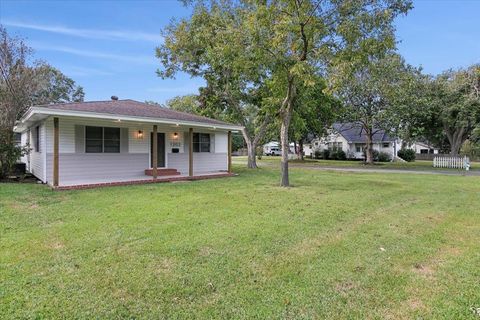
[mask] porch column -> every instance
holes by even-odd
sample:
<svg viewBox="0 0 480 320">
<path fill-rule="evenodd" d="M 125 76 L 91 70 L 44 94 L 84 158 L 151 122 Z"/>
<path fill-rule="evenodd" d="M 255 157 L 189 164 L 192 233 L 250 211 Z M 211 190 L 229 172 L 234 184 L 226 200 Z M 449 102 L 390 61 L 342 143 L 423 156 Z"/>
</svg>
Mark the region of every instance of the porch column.
<svg viewBox="0 0 480 320">
<path fill-rule="evenodd" d="M 59 183 L 59 121 L 58 117 L 54 117 L 54 131 L 53 152 L 53 185 L 54 187 L 58 187 Z M 44 150 L 45 153 L 48 150 Z"/>
<path fill-rule="evenodd" d="M 232 173 L 232 140 L 231 131 L 228 131 L 228 173 Z"/>
<path fill-rule="evenodd" d="M 193 128 L 189 128 L 189 176 L 192 177 L 193 177 Z"/>
<path fill-rule="evenodd" d="M 158 154 L 158 145 L 157 138 L 158 140 L 157 129 L 157 125 L 154 125 L 153 127 L 152 142 L 152 173 L 153 179 L 157 179 L 158 173 L 157 174 L 157 170 L 158 158 L 157 160 Z"/>
</svg>

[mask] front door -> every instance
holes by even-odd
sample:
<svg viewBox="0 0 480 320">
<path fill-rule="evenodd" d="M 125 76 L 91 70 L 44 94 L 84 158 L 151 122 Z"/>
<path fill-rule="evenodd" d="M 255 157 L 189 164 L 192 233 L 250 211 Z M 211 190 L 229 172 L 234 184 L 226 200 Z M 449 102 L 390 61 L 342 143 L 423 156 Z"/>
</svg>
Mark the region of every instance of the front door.
<svg viewBox="0 0 480 320">
<path fill-rule="evenodd" d="M 165 134 L 163 133 L 157 133 L 157 167 L 165 167 Z M 151 160 L 152 168 L 153 166 L 153 133 L 151 133 L 150 142 L 151 140 L 150 148 Z"/>
</svg>

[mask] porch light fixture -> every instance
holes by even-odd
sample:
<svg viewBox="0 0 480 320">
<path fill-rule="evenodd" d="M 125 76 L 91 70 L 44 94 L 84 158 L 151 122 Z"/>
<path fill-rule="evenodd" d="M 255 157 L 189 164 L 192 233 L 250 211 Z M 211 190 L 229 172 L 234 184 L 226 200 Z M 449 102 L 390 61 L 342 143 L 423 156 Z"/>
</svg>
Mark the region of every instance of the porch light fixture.
<svg viewBox="0 0 480 320">
<path fill-rule="evenodd" d="M 176 132 L 175 131 L 173 135 L 174 139 L 177 139 L 178 137 L 178 133 Z"/>
<path fill-rule="evenodd" d="M 143 131 L 142 130 L 138 130 L 137 135 L 137 139 L 143 139 Z"/>
</svg>

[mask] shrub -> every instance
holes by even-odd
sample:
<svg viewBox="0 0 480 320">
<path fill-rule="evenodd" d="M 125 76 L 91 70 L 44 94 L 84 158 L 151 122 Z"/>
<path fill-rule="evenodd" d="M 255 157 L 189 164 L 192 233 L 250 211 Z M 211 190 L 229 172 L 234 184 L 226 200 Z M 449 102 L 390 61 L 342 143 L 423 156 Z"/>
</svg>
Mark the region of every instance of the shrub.
<svg viewBox="0 0 480 320">
<path fill-rule="evenodd" d="M 318 149 L 316 149 L 314 153 L 315 158 L 317 159 L 321 159 L 323 155 L 322 151 Z"/>
<path fill-rule="evenodd" d="M 343 150 L 339 150 L 335 152 L 335 159 L 338 160 L 346 160 L 347 156 L 346 158 L 346 154 Z"/>
<path fill-rule="evenodd" d="M 378 161 L 381 162 L 387 162 L 391 161 L 391 155 L 389 153 L 385 152 L 380 152 L 378 155 Z"/>
<path fill-rule="evenodd" d="M 22 156 L 28 154 L 29 150 L 28 146 L 17 146 L 13 138 L 13 133 L 9 130 L 0 130 L 0 179 L 4 178 L 14 172 L 17 161 Z"/>
<path fill-rule="evenodd" d="M 397 153 L 398 157 L 399 157 L 408 162 L 411 162 L 415 160 L 415 151 L 411 149 L 400 149 Z"/>
<path fill-rule="evenodd" d="M 330 150 L 326 149 L 324 149 L 322 153 L 323 157 L 323 159 L 329 159 L 330 157 Z"/>
<path fill-rule="evenodd" d="M 263 155 L 263 148 L 262 146 L 258 146 L 256 149 L 256 151 L 257 159 L 261 160 Z"/>
</svg>

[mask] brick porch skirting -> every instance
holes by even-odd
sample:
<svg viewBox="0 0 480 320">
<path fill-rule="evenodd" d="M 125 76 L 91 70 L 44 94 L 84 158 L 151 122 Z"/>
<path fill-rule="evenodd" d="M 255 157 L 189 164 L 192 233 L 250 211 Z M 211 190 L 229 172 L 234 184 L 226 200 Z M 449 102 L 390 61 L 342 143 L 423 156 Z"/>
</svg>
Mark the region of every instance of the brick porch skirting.
<svg viewBox="0 0 480 320">
<path fill-rule="evenodd" d="M 220 174 L 199 175 L 191 177 L 189 176 L 184 176 L 172 177 L 164 178 L 160 177 L 156 179 L 146 180 L 139 180 L 116 182 L 101 183 L 87 184 L 76 185 L 70 186 L 64 186 L 52 187 L 52 189 L 56 191 L 67 190 L 74 190 L 89 189 L 103 187 L 119 186 L 136 185 L 157 183 L 161 183 L 181 181 L 187 181 L 202 180 L 218 178 L 227 177 L 232 177 L 238 175 L 233 173 L 218 173 Z"/>
</svg>

